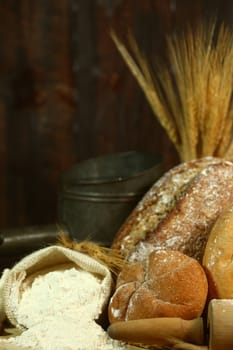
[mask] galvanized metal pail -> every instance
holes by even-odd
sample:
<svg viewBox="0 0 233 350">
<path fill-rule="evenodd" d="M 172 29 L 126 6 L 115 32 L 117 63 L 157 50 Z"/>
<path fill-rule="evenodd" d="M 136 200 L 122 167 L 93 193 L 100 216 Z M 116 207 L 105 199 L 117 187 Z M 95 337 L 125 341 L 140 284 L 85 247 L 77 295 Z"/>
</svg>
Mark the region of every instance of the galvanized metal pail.
<svg viewBox="0 0 233 350">
<path fill-rule="evenodd" d="M 156 154 L 132 151 L 107 155 L 86 160 L 75 165 L 62 174 L 61 180 L 61 184 L 58 196 L 58 220 L 67 226 L 72 237 L 78 240 L 88 239 L 106 245 L 110 245 L 114 236 L 124 221 L 151 185 L 155 182 L 162 173 L 162 157 Z"/>
</svg>

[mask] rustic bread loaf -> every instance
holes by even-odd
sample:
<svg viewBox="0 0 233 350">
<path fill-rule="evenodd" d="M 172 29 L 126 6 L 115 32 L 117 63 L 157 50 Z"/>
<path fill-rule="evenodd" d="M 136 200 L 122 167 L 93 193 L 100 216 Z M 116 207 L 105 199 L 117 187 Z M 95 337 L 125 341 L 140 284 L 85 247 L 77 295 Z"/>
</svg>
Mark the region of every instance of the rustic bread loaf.
<svg viewBox="0 0 233 350">
<path fill-rule="evenodd" d="M 187 256 L 180 252 L 166 249 L 152 252 L 143 261 L 127 264 L 118 277 L 115 291 L 110 301 L 108 310 L 110 323 L 129 320 L 159 317 L 180 317 L 184 319 L 192 319 L 201 315 L 205 305 L 208 288 L 206 276 L 202 266 L 194 259 Z"/>
<path fill-rule="evenodd" d="M 211 231 L 206 245 L 204 254 L 203 259 L 203 264 L 208 279 L 209 287 L 209 295 L 210 299 L 216 298 L 227 299 L 233 299 L 233 259 L 232 261 L 233 253 L 233 203 L 219 216 Z"/>
<path fill-rule="evenodd" d="M 151 188 L 133 211 L 114 238 L 112 247 L 123 250 L 131 261 L 143 259 L 149 252 L 155 249 L 168 248 L 182 252 L 201 261 L 208 236 L 211 228 L 219 215 L 233 200 L 233 163 L 222 159 L 211 157 L 207 157 L 180 164 L 173 168 L 162 176 Z"/>
</svg>

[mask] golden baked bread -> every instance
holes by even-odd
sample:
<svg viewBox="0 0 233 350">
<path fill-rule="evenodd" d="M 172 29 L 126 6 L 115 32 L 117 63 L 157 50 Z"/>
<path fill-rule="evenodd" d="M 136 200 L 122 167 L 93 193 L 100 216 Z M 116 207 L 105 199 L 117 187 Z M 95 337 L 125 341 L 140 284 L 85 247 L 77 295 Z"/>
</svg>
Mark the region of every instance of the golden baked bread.
<svg viewBox="0 0 233 350">
<path fill-rule="evenodd" d="M 140 262 L 130 263 L 125 266 L 120 273 L 117 279 L 116 288 L 114 293 L 110 300 L 108 310 L 109 319 L 110 323 L 121 321 L 159 317 L 179 317 L 185 319 L 192 319 L 198 317 L 202 314 L 206 301 L 208 286 L 205 273 L 198 261 L 180 252 L 167 249 L 151 252 L 147 258 Z"/>
<path fill-rule="evenodd" d="M 142 199 L 122 226 L 113 241 L 112 247 L 123 250 L 128 256 L 128 260 L 139 260 L 143 258 L 155 249 L 167 248 L 180 251 L 201 261 L 210 230 L 221 212 L 233 201 L 233 163 L 219 158 L 207 157 L 180 164 L 173 168 L 163 175 L 151 188 Z"/>
<path fill-rule="evenodd" d="M 233 299 L 233 202 L 220 216 L 217 220 L 211 231 L 206 245 L 204 254 L 203 259 L 203 266 L 206 271 L 207 276 L 209 285 L 209 298 Z"/>
</svg>

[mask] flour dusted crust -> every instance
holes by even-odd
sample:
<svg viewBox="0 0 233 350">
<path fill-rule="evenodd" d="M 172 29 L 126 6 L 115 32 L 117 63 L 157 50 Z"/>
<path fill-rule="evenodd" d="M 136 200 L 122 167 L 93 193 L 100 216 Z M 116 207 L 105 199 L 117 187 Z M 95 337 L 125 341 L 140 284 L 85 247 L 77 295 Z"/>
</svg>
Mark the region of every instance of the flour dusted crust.
<svg viewBox="0 0 233 350">
<path fill-rule="evenodd" d="M 113 242 L 112 247 L 125 251 L 128 255 L 130 260 L 140 260 L 151 251 L 162 248 L 168 248 L 180 251 L 199 260 L 202 258 L 205 245 L 211 228 L 219 215 L 233 200 L 233 163 L 217 158 L 211 157 L 207 157 L 180 164 L 173 168 L 162 176 L 152 187 L 147 193 L 126 221 L 117 234 Z"/>
<path fill-rule="evenodd" d="M 149 256 L 141 262 L 133 263 L 126 266 L 121 272 L 118 277 L 115 292 L 112 297 L 109 304 L 109 319 L 110 323 L 138 319 L 160 317 L 180 317 L 184 319 L 192 319 L 201 315 L 205 305 L 208 288 L 206 276 L 202 267 L 196 260 L 185 255 L 177 251 L 167 250 L 153 251 Z M 132 277 L 134 275 L 134 282 Z"/>
<path fill-rule="evenodd" d="M 145 238 L 148 232 L 153 232 L 159 223 L 171 210 L 174 207 L 177 200 L 181 195 L 191 180 L 204 168 L 209 165 L 221 162 L 219 158 L 207 157 L 188 162 L 182 163 L 166 172 L 149 190 L 142 199 L 122 226 L 114 238 L 112 246 L 114 248 L 118 248 L 125 251 L 129 251 L 140 241 Z"/>
<path fill-rule="evenodd" d="M 186 190 L 183 196 L 177 201 L 176 205 L 166 218 L 160 222 L 155 232 L 147 234 L 147 242 L 153 245 L 153 249 L 159 249 L 168 247 L 182 252 L 201 261 L 202 259 L 206 243 L 211 229 L 218 217 L 233 200 L 233 163 L 227 162 L 217 164 L 209 165 L 197 175 Z"/>
</svg>

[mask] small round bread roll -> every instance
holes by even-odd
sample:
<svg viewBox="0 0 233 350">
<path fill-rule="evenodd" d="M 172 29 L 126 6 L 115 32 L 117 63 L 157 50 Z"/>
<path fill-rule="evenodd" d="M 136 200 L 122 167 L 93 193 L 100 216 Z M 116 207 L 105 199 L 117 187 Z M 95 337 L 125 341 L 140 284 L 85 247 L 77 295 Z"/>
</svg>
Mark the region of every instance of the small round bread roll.
<svg viewBox="0 0 233 350">
<path fill-rule="evenodd" d="M 164 249 L 152 252 L 147 258 L 140 262 L 132 263 L 127 264 L 122 270 L 118 277 L 115 291 L 109 303 L 108 313 L 110 323 L 121 321 L 160 317 L 179 317 L 185 319 L 192 319 L 200 316 L 205 306 L 208 290 L 207 279 L 204 270 L 198 261 L 178 251 Z"/>
<path fill-rule="evenodd" d="M 205 249 L 203 259 L 203 267 L 205 268 L 208 281 L 209 285 L 209 295 L 210 299 L 216 298 L 227 299 L 233 299 L 233 229 L 233 204 L 231 204 L 219 217 L 215 223 L 210 233 Z"/>
</svg>

